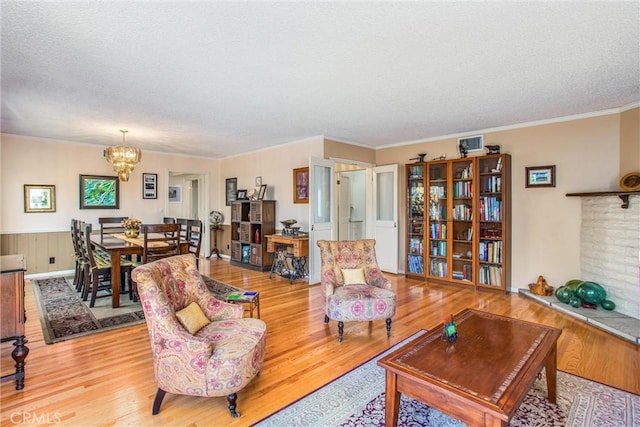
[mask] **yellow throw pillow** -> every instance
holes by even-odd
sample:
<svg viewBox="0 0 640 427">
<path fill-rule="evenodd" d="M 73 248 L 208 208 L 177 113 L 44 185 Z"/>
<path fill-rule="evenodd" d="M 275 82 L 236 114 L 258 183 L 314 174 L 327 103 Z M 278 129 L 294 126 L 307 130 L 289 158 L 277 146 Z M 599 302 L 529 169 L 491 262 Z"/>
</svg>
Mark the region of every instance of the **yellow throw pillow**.
<svg viewBox="0 0 640 427">
<path fill-rule="evenodd" d="M 191 334 L 194 335 L 203 327 L 209 324 L 210 320 L 205 315 L 202 310 L 196 302 L 191 302 L 188 306 L 177 312 L 176 311 L 176 316 L 181 325 Z"/>
<path fill-rule="evenodd" d="M 356 269 L 341 269 L 342 273 L 344 285 L 366 284 L 366 280 L 365 278 L 364 271 L 361 267 Z"/>
</svg>

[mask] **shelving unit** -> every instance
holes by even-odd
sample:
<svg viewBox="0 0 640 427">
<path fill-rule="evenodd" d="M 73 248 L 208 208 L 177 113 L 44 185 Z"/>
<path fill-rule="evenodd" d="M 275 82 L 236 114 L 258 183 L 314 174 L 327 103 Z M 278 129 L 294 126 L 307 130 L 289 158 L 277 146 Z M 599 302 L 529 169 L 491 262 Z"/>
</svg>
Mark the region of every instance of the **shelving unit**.
<svg viewBox="0 0 640 427">
<path fill-rule="evenodd" d="M 259 271 L 266 271 L 270 269 L 273 261 L 273 254 L 267 251 L 267 240 L 263 236 L 275 233 L 275 201 L 241 200 L 232 201 L 231 210 L 231 264 Z"/>
<path fill-rule="evenodd" d="M 406 276 L 422 279 L 432 282 L 499 290 L 504 291 L 508 288 L 510 277 L 510 224 L 511 220 L 510 179 L 511 158 L 507 153 L 477 157 L 409 164 L 406 165 L 407 179 L 407 255 Z"/>
</svg>

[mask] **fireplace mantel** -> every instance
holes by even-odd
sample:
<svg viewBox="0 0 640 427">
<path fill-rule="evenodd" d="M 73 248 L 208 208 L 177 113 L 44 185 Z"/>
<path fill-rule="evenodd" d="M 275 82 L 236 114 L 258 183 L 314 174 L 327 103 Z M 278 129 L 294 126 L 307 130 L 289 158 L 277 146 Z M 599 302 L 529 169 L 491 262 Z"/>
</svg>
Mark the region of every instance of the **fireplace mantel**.
<svg viewBox="0 0 640 427">
<path fill-rule="evenodd" d="M 587 197 L 610 196 L 617 196 L 621 199 L 623 203 L 620 207 L 626 209 L 629 207 L 629 196 L 634 195 L 640 195 L 640 191 L 602 191 L 600 192 L 591 192 L 569 193 L 566 194 L 567 197 Z"/>
</svg>

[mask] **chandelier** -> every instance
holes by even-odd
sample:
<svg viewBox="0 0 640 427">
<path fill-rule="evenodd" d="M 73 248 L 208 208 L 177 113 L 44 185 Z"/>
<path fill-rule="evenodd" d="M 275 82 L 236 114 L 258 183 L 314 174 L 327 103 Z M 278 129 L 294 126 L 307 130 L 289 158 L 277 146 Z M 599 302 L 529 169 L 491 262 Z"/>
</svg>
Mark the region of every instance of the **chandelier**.
<svg viewBox="0 0 640 427">
<path fill-rule="evenodd" d="M 106 158 L 108 162 L 112 163 L 113 169 L 118 175 L 119 179 L 124 182 L 128 181 L 130 174 L 134 169 L 134 167 L 141 159 L 141 150 L 133 147 L 127 146 L 125 140 L 125 136 L 128 130 L 120 130 L 123 135 L 122 145 L 108 147 L 106 150 Z"/>
</svg>

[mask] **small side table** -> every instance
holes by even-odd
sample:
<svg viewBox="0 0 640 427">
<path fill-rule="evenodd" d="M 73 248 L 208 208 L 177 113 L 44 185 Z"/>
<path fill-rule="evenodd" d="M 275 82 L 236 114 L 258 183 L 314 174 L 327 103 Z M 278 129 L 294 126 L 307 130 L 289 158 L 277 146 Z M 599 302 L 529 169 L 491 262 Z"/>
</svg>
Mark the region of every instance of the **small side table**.
<svg viewBox="0 0 640 427">
<path fill-rule="evenodd" d="M 259 292 L 244 292 L 242 293 L 233 293 L 226 296 L 225 299 L 226 302 L 235 304 L 236 303 L 247 304 L 247 307 L 244 311 L 249 313 L 250 317 L 253 318 L 253 313 L 256 309 L 258 320 L 260 317 L 260 313 Z"/>
<path fill-rule="evenodd" d="M 210 228 L 212 232 L 213 238 L 213 246 L 211 250 L 210 255 L 207 257 L 208 259 L 212 257 L 214 253 L 216 254 L 218 259 L 222 258 L 220 255 L 218 247 L 218 234 L 219 230 L 221 233 L 222 229 L 219 225 L 211 225 Z"/>
</svg>

